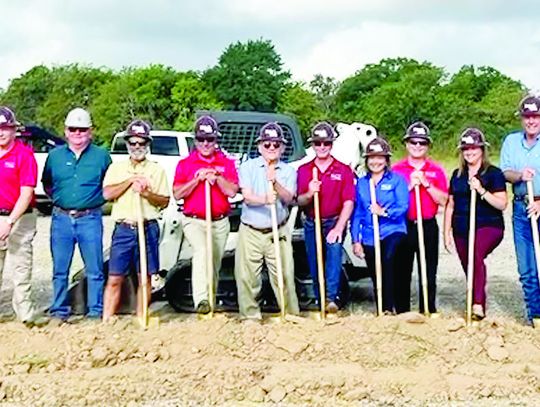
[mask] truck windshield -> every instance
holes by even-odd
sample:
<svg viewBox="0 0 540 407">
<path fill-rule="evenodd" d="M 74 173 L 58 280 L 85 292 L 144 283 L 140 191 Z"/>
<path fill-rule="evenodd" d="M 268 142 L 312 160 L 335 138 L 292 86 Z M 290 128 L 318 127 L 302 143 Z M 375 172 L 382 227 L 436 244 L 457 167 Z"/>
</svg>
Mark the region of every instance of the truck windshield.
<svg viewBox="0 0 540 407">
<path fill-rule="evenodd" d="M 150 147 L 150 152 L 153 154 L 168 156 L 179 156 L 180 153 L 178 144 L 177 137 L 171 136 L 158 136 L 154 137 Z M 123 137 L 117 137 L 114 142 L 114 144 L 111 149 L 111 153 L 116 154 L 127 154 L 127 148 L 125 143 Z"/>
</svg>

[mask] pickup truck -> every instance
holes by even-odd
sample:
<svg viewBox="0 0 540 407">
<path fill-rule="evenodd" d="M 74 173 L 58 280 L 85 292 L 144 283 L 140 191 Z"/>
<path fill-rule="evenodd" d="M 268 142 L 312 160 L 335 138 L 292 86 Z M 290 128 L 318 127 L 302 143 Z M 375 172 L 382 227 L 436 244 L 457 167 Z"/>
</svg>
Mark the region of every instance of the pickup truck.
<svg viewBox="0 0 540 407">
<path fill-rule="evenodd" d="M 165 170 L 169 184 L 172 186 L 175 170 L 179 159 L 187 156 L 193 147 L 194 139 L 193 134 L 189 132 L 183 132 L 164 130 L 152 130 L 150 134 L 153 140 L 150 146 L 150 151 L 147 158 L 159 162 Z M 113 138 L 110 151 L 113 162 L 126 159 L 127 157 L 127 148 L 124 139 L 125 132 L 119 132 Z"/>
<path fill-rule="evenodd" d="M 41 182 L 41 176 L 49 151 L 58 146 L 63 145 L 66 143 L 65 139 L 57 136 L 40 127 L 33 125 L 29 125 L 20 128 L 17 133 L 17 138 L 27 145 L 33 148 L 38 167 L 38 182 L 35 191 L 37 209 L 44 214 L 51 214 L 52 203 L 49 197 L 46 195 Z"/>
</svg>

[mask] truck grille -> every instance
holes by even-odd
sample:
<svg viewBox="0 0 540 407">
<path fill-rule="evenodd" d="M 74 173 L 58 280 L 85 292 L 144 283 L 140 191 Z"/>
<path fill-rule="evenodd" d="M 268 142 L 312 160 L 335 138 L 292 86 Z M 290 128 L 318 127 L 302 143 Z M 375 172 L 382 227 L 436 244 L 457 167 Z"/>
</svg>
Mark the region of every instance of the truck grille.
<svg viewBox="0 0 540 407">
<path fill-rule="evenodd" d="M 234 156 L 242 162 L 250 158 L 256 158 L 259 154 L 256 141 L 262 124 L 254 123 L 232 122 L 223 122 L 219 124 L 219 130 L 221 134 L 219 141 L 220 147 L 230 154 Z M 281 158 L 284 162 L 289 162 L 294 148 L 293 143 L 292 130 L 287 124 L 279 123 L 282 127 L 284 131 L 284 135 L 288 143 L 285 147 L 285 150 Z"/>
</svg>

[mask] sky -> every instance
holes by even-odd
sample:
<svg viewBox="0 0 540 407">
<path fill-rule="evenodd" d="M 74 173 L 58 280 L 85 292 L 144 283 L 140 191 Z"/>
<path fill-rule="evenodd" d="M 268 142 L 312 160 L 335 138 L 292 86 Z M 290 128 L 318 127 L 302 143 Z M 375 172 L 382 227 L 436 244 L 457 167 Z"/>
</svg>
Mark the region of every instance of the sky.
<svg viewBox="0 0 540 407">
<path fill-rule="evenodd" d="M 165 0 L 92 0 L 0 0 L 2 7 L 2 35 L 0 39 L 0 88 L 6 88 L 10 81 L 36 65 L 43 64 L 49 66 L 74 63 L 117 69 L 127 66 L 143 66 L 160 63 L 181 70 L 203 70 L 215 65 L 225 48 L 233 42 L 261 39 L 271 40 L 294 79 L 308 82 L 318 73 L 341 80 L 353 74 L 367 64 L 378 63 L 382 58 L 407 57 L 441 66 L 451 74 L 464 65 L 491 66 L 522 83 L 535 93 L 540 92 L 540 5 L 520 0 L 455 0 L 451 1 L 429 0 L 271 0 L 201 0 L 197 1 Z"/>
</svg>

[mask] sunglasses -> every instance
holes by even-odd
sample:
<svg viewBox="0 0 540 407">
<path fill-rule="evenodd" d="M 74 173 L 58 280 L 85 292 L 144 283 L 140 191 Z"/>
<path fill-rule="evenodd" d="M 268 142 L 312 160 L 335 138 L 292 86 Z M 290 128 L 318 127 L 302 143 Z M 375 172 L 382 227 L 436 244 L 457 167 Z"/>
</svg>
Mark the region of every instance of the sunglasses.
<svg viewBox="0 0 540 407">
<path fill-rule="evenodd" d="M 204 143 L 205 141 L 211 144 L 215 142 L 217 138 L 213 136 L 196 136 L 195 138 L 197 142 Z"/>
<path fill-rule="evenodd" d="M 332 146 L 333 142 L 331 141 L 313 141 L 313 145 L 318 147 L 322 145 L 328 147 L 328 146 Z"/>
<path fill-rule="evenodd" d="M 68 127 L 68 131 L 72 133 L 76 133 L 77 131 L 81 133 L 88 131 L 88 128 L 76 127 Z"/>
<path fill-rule="evenodd" d="M 145 146 L 149 143 L 146 141 L 130 141 L 127 143 L 131 146 Z"/>
<path fill-rule="evenodd" d="M 279 142 L 265 142 L 264 144 L 263 142 L 263 147 L 268 150 L 272 145 L 275 149 L 279 149 L 281 147 L 281 143 Z"/>
<path fill-rule="evenodd" d="M 422 140 L 418 140 L 416 141 L 409 141 L 407 142 L 411 145 L 418 146 L 428 146 L 430 142 Z"/>
</svg>

